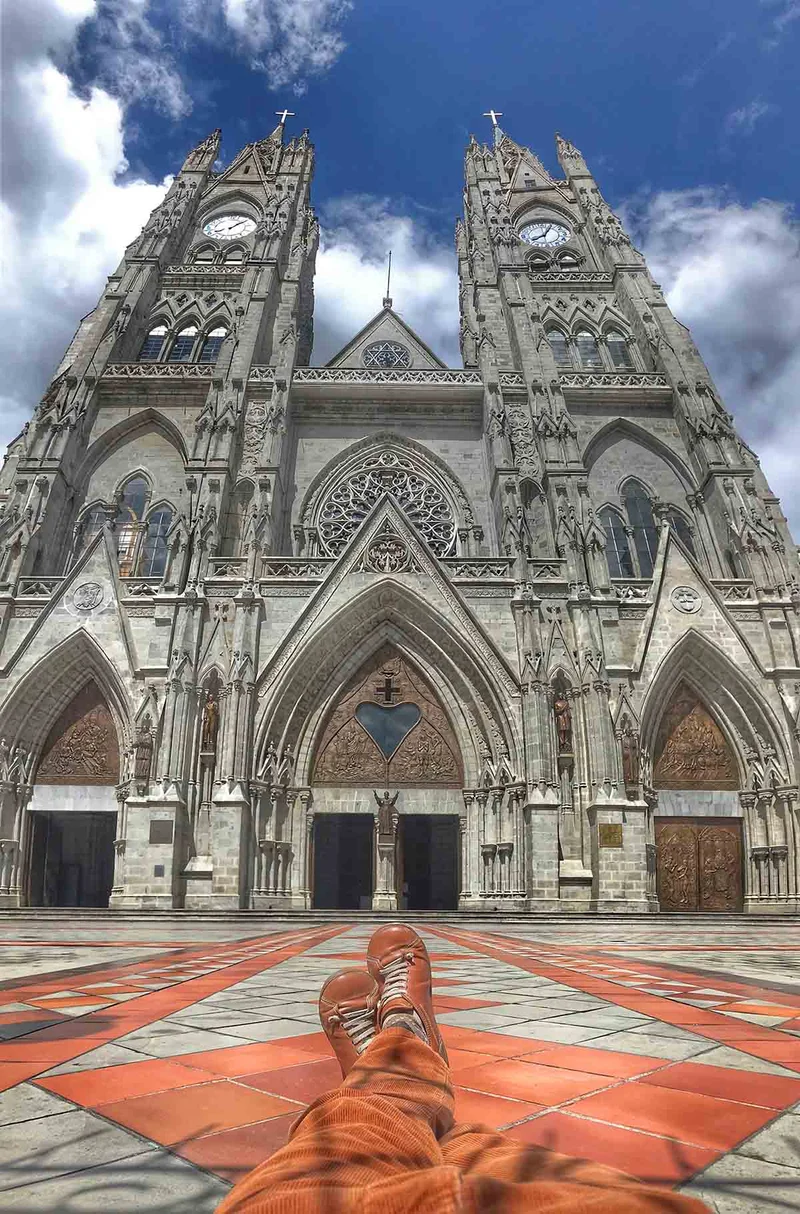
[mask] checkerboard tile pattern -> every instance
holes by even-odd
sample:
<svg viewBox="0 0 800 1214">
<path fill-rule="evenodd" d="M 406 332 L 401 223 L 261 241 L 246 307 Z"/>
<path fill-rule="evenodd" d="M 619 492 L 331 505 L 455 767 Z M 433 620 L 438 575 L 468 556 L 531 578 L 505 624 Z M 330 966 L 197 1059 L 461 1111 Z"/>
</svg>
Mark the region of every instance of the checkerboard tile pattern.
<svg viewBox="0 0 800 1214">
<path fill-rule="evenodd" d="M 679 968 L 669 961 L 619 954 L 619 948 L 543 942 L 531 927 L 525 937 L 434 926 L 423 930 L 433 960 L 436 1010 L 450 1054 L 458 1119 L 506 1129 L 515 1138 L 612 1165 L 638 1177 L 699 1192 L 726 1168 L 741 1180 L 750 1164 L 763 1183 L 730 1209 L 760 1211 L 770 1186 L 800 1186 L 800 1161 L 786 1145 L 800 1120 L 800 995 L 719 972 L 713 980 L 693 972 L 682 947 Z M 227 1186 L 285 1143 L 292 1123 L 308 1102 L 337 1084 L 340 1075 L 316 1017 L 319 985 L 333 970 L 362 961 L 371 929 L 345 924 L 281 932 L 211 945 L 171 946 L 156 957 L 16 981 L 0 992 L 0 1122 L 8 1131 L 0 1148 L 0 1186 L 12 1202 L 24 1193 L 28 1210 L 53 1209 L 57 1194 L 69 1192 L 77 1171 L 98 1184 L 113 1171 L 142 1175 L 142 1153 L 157 1168 L 166 1168 L 179 1190 L 198 1194 L 192 1208 L 211 1212 Z M 35 1161 L 20 1170 L 19 1152 Z M 136 1208 L 148 1209 L 146 1192 Z"/>
</svg>

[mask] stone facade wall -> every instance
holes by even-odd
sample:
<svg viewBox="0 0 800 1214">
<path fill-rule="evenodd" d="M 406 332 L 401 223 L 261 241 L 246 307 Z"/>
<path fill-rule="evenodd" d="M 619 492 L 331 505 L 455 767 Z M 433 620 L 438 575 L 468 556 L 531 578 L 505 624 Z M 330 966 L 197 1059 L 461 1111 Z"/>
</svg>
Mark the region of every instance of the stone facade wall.
<svg viewBox="0 0 800 1214">
<path fill-rule="evenodd" d="M 372 787 L 314 787 L 314 748 L 353 674 L 383 646 L 398 653 L 429 682 L 459 746 L 465 787 L 399 789 L 394 814 L 459 815 L 460 907 L 565 913 L 657 910 L 655 818 L 672 816 L 743 819 L 745 909 L 792 912 L 800 905 L 797 721 L 800 710 L 800 568 L 781 511 L 752 454 L 741 442 L 692 341 L 678 324 L 575 147 L 560 140 L 561 180 L 498 129 L 494 147 L 471 143 L 465 156 L 466 209 L 457 231 L 464 369 L 448 370 L 387 303 L 327 368 L 310 368 L 312 279 L 318 234 L 309 199 L 314 153 L 306 134 L 288 141 L 282 126 L 214 174 L 218 133 L 191 152 L 168 195 L 123 259 L 20 438 L 10 446 L 0 485 L 0 904 L 19 905 L 29 896 L 25 863 L 33 813 L 49 812 L 55 792 L 35 780 L 46 738 L 90 679 L 106 701 L 121 744 L 112 906 L 295 909 L 312 905 L 315 818 L 329 813 L 374 815 L 375 906 L 397 906 L 395 824 L 380 831 Z M 660 721 L 680 683 L 691 685 L 736 757 L 739 789 L 659 792 L 652 783 Z M 403 459 L 418 473 L 417 500 L 440 503 L 413 516 L 391 491 L 391 470 L 335 558 L 318 539 L 318 509 L 343 469 L 376 452 Z M 645 577 L 610 578 L 602 510 L 633 474 L 651 495 L 657 555 Z M 119 574 L 115 512 L 118 493 L 133 470 L 149 483 L 138 543 L 144 543 L 150 507 L 166 500 L 175 510 L 154 574 Z M 169 362 L 167 351 L 188 316 L 204 333 L 221 324 L 227 333 L 214 364 Z M 251 220 L 240 265 L 203 225 L 233 208 Z M 553 249 L 525 244 L 519 227 L 538 218 L 564 227 Z M 408 359 L 391 369 L 364 364 L 364 351 L 378 343 L 405 345 Z M 83 508 L 103 502 L 108 525 L 86 541 L 80 530 Z M 142 342 L 157 318 L 169 329 L 158 356 L 140 361 Z M 679 507 L 690 529 L 694 557 L 668 524 L 667 507 Z M 631 366 L 619 367 L 608 334 L 622 334 Z M 437 524 L 454 527 L 447 556 L 436 550 Z M 571 365 L 555 362 L 555 331 L 566 339 Z M 594 335 L 595 351 L 579 346 L 578 332 Z M 73 787 L 71 809 L 90 808 Z"/>
</svg>

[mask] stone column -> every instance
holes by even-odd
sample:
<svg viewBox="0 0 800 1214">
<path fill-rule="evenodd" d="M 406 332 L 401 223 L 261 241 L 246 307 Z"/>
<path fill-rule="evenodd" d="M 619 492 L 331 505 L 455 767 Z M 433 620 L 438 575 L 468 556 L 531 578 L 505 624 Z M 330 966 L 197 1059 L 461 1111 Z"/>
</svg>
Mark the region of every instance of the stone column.
<svg viewBox="0 0 800 1214">
<path fill-rule="evenodd" d="M 372 910 L 398 910 L 396 887 L 396 849 L 398 814 L 393 812 L 391 820 L 391 831 L 380 831 L 379 815 L 374 815 L 374 825 L 376 878 L 372 901 Z"/>
</svg>

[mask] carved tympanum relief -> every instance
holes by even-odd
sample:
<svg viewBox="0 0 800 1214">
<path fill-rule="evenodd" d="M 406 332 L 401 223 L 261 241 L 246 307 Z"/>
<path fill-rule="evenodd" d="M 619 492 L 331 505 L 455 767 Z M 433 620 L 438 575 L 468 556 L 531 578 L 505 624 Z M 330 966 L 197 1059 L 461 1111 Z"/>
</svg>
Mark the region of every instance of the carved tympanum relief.
<svg viewBox="0 0 800 1214">
<path fill-rule="evenodd" d="M 51 731 L 44 748 L 43 756 L 36 773 L 36 782 L 45 784 L 110 785 L 119 782 L 119 747 L 115 726 L 108 708 L 97 686 L 90 682 L 70 703 Z"/>
<path fill-rule="evenodd" d="M 740 783 L 735 758 L 721 731 L 690 687 L 681 682 L 662 719 L 657 739 L 654 775 L 654 787 L 663 789 L 732 790 L 739 789 Z"/>
<path fill-rule="evenodd" d="M 388 787 L 429 786 L 460 787 L 463 781 L 458 745 L 447 717 L 424 679 L 408 662 L 389 647 L 385 647 L 367 662 L 349 684 L 326 726 L 313 767 L 312 783 L 339 786 L 375 786 Z"/>
</svg>

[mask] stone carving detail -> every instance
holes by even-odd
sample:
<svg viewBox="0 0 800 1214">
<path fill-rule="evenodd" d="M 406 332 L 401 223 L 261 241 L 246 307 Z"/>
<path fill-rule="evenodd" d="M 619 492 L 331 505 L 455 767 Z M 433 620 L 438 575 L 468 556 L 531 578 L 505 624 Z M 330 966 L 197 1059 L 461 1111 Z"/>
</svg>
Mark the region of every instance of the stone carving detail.
<svg viewBox="0 0 800 1214">
<path fill-rule="evenodd" d="M 8 745 L 5 738 L 0 738 L 0 780 L 3 784 L 18 785 L 26 785 L 30 772 L 30 753 L 18 744 L 12 747 Z"/>
<path fill-rule="evenodd" d="M 92 581 L 83 583 L 76 587 L 73 593 L 73 604 L 79 611 L 91 611 L 102 603 L 104 595 L 103 585 Z"/>
<path fill-rule="evenodd" d="M 537 476 L 540 471 L 540 463 L 533 432 L 533 428 L 530 414 L 527 403 L 507 405 L 507 413 L 511 444 L 516 464 L 523 475 L 530 475 Z"/>
<path fill-rule="evenodd" d="M 174 276 L 182 275 L 191 276 L 195 275 L 212 276 L 237 276 L 241 277 L 244 273 L 245 267 L 243 263 L 238 265 L 219 265 L 211 263 L 196 262 L 191 264 L 167 266 L 162 270 L 162 274 Z"/>
<path fill-rule="evenodd" d="M 452 508 L 442 491 L 425 476 L 418 471 L 410 459 L 394 452 L 384 451 L 374 454 L 337 484 L 327 496 L 318 513 L 317 525 L 321 541 L 329 554 L 337 556 L 380 498 L 387 493 L 391 495 L 437 556 L 449 555 L 455 545 L 456 525 Z"/>
<path fill-rule="evenodd" d="M 665 376 L 655 373 L 643 372 L 568 372 L 558 374 L 561 387 L 573 388 L 594 387 L 631 388 L 669 388 L 668 382 Z"/>
<path fill-rule="evenodd" d="M 390 573 L 407 571 L 411 568 L 417 568 L 405 543 L 396 535 L 387 531 L 376 538 L 365 552 L 363 559 L 358 567 L 359 571 L 370 570 L 375 572 Z"/>
<path fill-rule="evenodd" d="M 736 762 L 729 746 L 719 728 L 698 699 L 697 695 L 685 684 L 681 684 L 663 718 L 658 732 L 654 773 L 655 788 L 688 790 L 692 789 L 737 790 L 740 784 Z"/>
<path fill-rule="evenodd" d="M 168 363 L 148 362 L 133 362 L 131 363 L 109 364 L 103 373 L 103 378 L 153 378 L 182 380 L 189 379 L 210 379 L 214 372 L 213 364 Z"/>
<path fill-rule="evenodd" d="M 458 579 L 508 578 L 513 576 L 512 561 L 504 559 L 498 560 L 491 559 L 487 560 L 451 560 L 447 561 L 446 568 L 451 578 Z"/>
<path fill-rule="evenodd" d="M 76 696 L 52 731 L 45 745 L 44 753 L 36 774 L 36 782 L 48 784 L 109 785 L 119 782 L 119 748 L 115 727 L 108 708 L 95 684 L 90 684 Z"/>
<path fill-rule="evenodd" d="M 350 682 L 326 727 L 313 766 L 312 782 L 326 785 L 403 787 L 414 786 L 460 787 L 463 782 L 458 745 L 448 720 L 425 681 L 404 659 L 389 647 L 383 647 Z"/>
<path fill-rule="evenodd" d="M 388 371 L 363 368 L 306 368 L 296 368 L 293 374 L 293 384 L 333 383 L 360 384 L 370 385 L 377 384 L 427 384 L 435 386 L 444 386 L 483 385 L 480 373 L 471 371 L 438 369 L 428 370 L 399 369 Z M 261 372 L 266 368 L 254 367 L 251 372 L 250 379 L 254 379 L 253 372 Z"/>
<path fill-rule="evenodd" d="M 282 430 L 284 415 L 284 406 L 280 404 L 253 401 L 248 404 L 244 425 L 242 459 L 241 465 L 242 471 L 251 470 L 258 465 L 264 440 L 268 433 L 275 435 Z"/>
<path fill-rule="evenodd" d="M 673 606 L 679 611 L 685 614 L 692 614 L 698 611 L 702 605 L 702 599 L 698 591 L 694 588 L 690 586 L 681 585 L 673 588 L 670 596 L 670 600 Z"/>
</svg>

